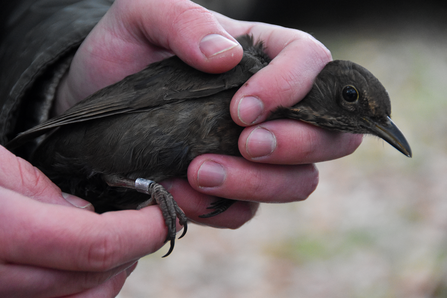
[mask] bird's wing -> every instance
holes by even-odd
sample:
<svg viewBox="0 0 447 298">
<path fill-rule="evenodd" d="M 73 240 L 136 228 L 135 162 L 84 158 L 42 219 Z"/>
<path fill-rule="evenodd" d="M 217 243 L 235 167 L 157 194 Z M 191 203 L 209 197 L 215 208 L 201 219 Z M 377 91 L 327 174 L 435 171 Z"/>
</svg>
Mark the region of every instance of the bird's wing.
<svg viewBox="0 0 447 298">
<path fill-rule="evenodd" d="M 248 80 L 251 76 L 265 65 L 252 55 L 245 53 L 241 62 L 234 69 L 222 74 L 208 74 L 199 71 L 182 62 L 177 56 L 149 65 L 146 69 L 125 78 L 119 82 L 102 89 L 75 105 L 63 114 L 21 133 L 6 146 L 11 149 L 15 148 L 41 135 L 61 126 L 107 117 L 118 114 L 139 112 L 174 102 L 206 97 L 231 88 L 238 88 Z"/>
</svg>

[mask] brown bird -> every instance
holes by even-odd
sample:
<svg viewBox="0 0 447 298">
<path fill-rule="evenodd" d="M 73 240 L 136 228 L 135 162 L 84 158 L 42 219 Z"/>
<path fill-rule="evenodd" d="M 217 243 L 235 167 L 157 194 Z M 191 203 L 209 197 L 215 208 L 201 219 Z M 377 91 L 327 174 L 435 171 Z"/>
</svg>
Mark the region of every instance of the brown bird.
<svg viewBox="0 0 447 298">
<path fill-rule="evenodd" d="M 238 41 L 244 46 L 244 54 L 240 63 L 233 69 L 223 74 L 207 74 L 194 69 L 175 57 L 151 64 L 147 68 L 93 94 L 62 114 L 20 134 L 7 145 L 9 149 L 15 148 L 43 134 L 48 133 L 31 158 L 31 162 L 38 167 L 65 192 L 69 192 L 89 200 L 98 212 L 123 209 L 137 209 L 155 203 L 159 204 L 169 231 L 167 238 L 172 244 L 166 256 L 170 254 L 174 246 L 176 231 L 176 217 L 185 228 L 182 236 L 186 233 L 187 219 L 170 194 L 156 182 L 172 177 L 186 177 L 187 167 L 196 156 L 206 153 L 238 155 L 238 138 L 243 128 L 233 123 L 229 111 L 229 103 L 236 91 L 254 74 L 268 64 L 271 60 L 266 53 L 262 42 L 254 44 L 251 36 L 241 36 Z M 391 106 L 389 97 L 384 87 L 368 70 L 350 61 L 333 61 L 328 63 L 315 80 L 312 89 L 303 100 L 291 107 L 279 107 L 271 113 L 269 120 L 283 118 L 301 120 L 324 128 L 345 132 L 375 135 L 383 139 L 407 156 L 411 157 L 411 149 L 404 136 L 390 119 Z M 203 217 L 214 216 L 226 210 L 235 201 L 222 199 L 209 208 L 215 210 Z"/>
</svg>

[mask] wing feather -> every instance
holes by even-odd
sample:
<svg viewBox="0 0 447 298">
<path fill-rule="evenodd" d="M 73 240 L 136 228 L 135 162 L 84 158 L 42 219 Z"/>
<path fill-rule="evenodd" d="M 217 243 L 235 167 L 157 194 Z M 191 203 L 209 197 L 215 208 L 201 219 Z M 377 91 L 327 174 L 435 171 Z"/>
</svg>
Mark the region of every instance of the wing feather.
<svg viewBox="0 0 447 298">
<path fill-rule="evenodd" d="M 241 61 L 234 69 L 222 74 L 210 74 L 199 71 L 181 61 L 178 57 L 173 57 L 152 64 L 138 73 L 133 74 L 114 84 L 104 88 L 93 94 L 66 111 L 64 114 L 48 120 L 20 134 L 6 145 L 11 150 L 41 135 L 51 131 L 61 126 L 83 122 L 119 114 L 140 112 L 177 101 L 191 100 L 211 96 L 228 89 L 240 87 L 256 72 L 267 64 L 254 53 L 246 50 Z"/>
</svg>

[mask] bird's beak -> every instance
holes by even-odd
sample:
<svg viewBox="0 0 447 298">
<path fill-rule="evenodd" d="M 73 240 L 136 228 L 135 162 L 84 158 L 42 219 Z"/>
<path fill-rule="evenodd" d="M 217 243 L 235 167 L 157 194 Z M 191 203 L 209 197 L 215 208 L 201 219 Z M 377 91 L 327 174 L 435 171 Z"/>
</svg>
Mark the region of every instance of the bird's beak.
<svg viewBox="0 0 447 298">
<path fill-rule="evenodd" d="M 402 133 L 394 123 L 388 116 L 386 123 L 382 124 L 367 118 L 362 118 L 367 122 L 372 133 L 373 134 L 383 139 L 402 153 L 408 157 L 412 157 L 411 149 L 407 141 Z"/>
</svg>

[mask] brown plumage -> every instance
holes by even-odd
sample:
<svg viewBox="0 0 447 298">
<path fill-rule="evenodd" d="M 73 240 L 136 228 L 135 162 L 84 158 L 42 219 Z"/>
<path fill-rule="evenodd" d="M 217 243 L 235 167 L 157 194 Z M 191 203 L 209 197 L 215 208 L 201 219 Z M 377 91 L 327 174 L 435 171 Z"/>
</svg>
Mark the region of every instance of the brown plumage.
<svg viewBox="0 0 447 298">
<path fill-rule="evenodd" d="M 121 209 L 141 208 L 147 202 L 150 194 L 160 206 L 169 230 L 168 238 L 171 242 L 170 254 L 174 244 L 176 216 L 185 227 L 187 219 L 168 192 L 148 180 L 158 182 L 171 177 L 185 177 L 189 163 L 197 156 L 206 153 L 239 155 L 237 140 L 242 129 L 232 121 L 229 111 L 230 100 L 237 90 L 254 74 L 270 62 L 261 42 L 254 45 L 251 37 L 245 36 L 238 38 L 244 48 L 244 55 L 241 62 L 233 69 L 223 74 L 206 74 L 194 69 L 175 57 L 151 64 L 147 68 L 95 93 L 68 110 L 63 114 L 19 135 L 7 145 L 13 149 L 44 133 L 49 133 L 34 153 L 30 161 L 38 167 L 64 191 L 73 193 L 92 202 L 98 212 Z M 368 133 L 381 137 L 407 156 L 411 156 L 411 150 L 404 137 L 390 119 L 390 102 L 387 92 L 378 80 L 366 69 L 350 61 L 331 61 L 316 78 L 312 89 L 304 99 L 292 107 L 279 107 L 271 114 L 270 119 L 286 118 L 300 120 L 325 128 L 354 133 Z M 226 210 L 233 201 L 223 199 L 211 207 L 216 211 L 204 216 L 214 216 Z"/>
</svg>

